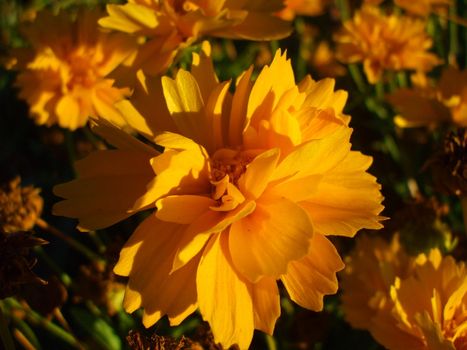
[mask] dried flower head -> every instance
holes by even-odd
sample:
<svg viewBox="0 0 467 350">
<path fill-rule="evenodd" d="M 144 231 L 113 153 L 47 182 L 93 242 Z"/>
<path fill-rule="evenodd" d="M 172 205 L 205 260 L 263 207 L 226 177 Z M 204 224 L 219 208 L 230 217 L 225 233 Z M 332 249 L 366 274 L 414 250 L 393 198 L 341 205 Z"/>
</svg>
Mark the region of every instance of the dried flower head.
<svg viewBox="0 0 467 350">
<path fill-rule="evenodd" d="M 436 84 L 431 80 L 424 76 L 418 75 L 414 77 L 413 82 L 414 87 L 410 89 L 408 88 L 399 89 L 387 97 L 388 101 L 401 113 L 395 119 L 396 124 L 401 127 L 412 127 L 425 126 L 434 127 L 442 123 L 451 123 L 463 127 L 467 127 L 467 69 L 462 71 L 452 67 L 444 68 L 439 82 Z"/>
<path fill-rule="evenodd" d="M 296 85 L 290 61 L 278 50 L 271 65 L 264 67 L 255 82 L 251 81 L 252 67 L 241 75 L 237 82 L 235 93 L 230 93 L 230 82 L 219 82 L 209 57 L 204 53 L 195 55 L 191 72 L 179 70 L 174 78 L 145 79 L 132 100 L 118 104 L 134 129 L 164 149 L 143 143 L 107 123 L 99 123 L 96 130 L 118 149 L 95 152 L 77 164 L 80 179 L 55 187 L 55 193 L 66 199 L 53 207 L 56 214 L 79 218 L 81 229 L 94 229 L 108 226 L 141 210 L 157 208 L 136 230 L 122 250 L 114 270 L 117 274 L 130 277 L 123 304 L 128 313 L 144 306 L 143 324 L 150 326 L 167 313 L 172 325 L 177 325 L 198 307 L 203 317 L 211 325 L 216 343 L 228 347 L 236 343 L 242 350 L 249 347 L 255 328 L 272 334 L 280 309 L 277 281 L 281 280 L 293 300 L 307 309 L 322 310 L 324 295 L 337 292 L 336 272 L 343 268 L 343 263 L 327 235 L 341 235 L 353 237 L 360 228 L 381 229 L 379 213 L 382 209 L 380 189 L 375 178 L 366 172 L 371 163 L 371 158 L 351 150 L 349 120 L 342 112 L 347 96 L 343 91 L 334 92 L 334 81 L 329 78 L 316 83 L 309 76 Z"/>
<path fill-rule="evenodd" d="M 432 46 L 432 40 L 425 31 L 425 21 L 395 14 L 389 15 L 384 15 L 378 7 L 364 6 L 361 10 L 357 11 L 352 19 L 345 22 L 341 32 L 335 37 L 338 43 L 337 52 L 338 59 L 346 63 L 354 63 L 363 62 L 364 70 L 369 82 L 374 84 L 382 79 L 385 70 L 396 71 L 408 69 L 412 70 L 429 71 L 435 66 L 442 62 L 438 57 L 427 51 Z"/>
<path fill-rule="evenodd" d="M 134 69 L 141 68 L 146 74 L 155 75 L 165 72 L 179 49 L 192 43 L 201 37 L 208 36 L 253 40 L 269 40 L 282 38 L 290 34 L 291 29 L 289 24 L 274 16 L 274 12 L 282 7 L 282 0 L 243 0 L 229 1 L 207 0 L 129 0 L 126 4 L 121 5 L 111 4 L 107 5 L 108 16 L 103 18 L 99 22 L 103 27 L 127 33 L 140 38 L 142 43 L 137 52 L 127 63 Z"/>
<path fill-rule="evenodd" d="M 179 339 L 175 339 L 171 337 L 167 336 L 161 336 L 154 334 L 149 337 L 146 336 L 137 331 L 130 331 L 126 339 L 127 339 L 128 344 L 132 350 L 203 350 L 203 347 L 187 338 L 183 336 Z"/>
<path fill-rule="evenodd" d="M 34 22 L 24 26 L 23 32 L 31 47 L 27 49 L 13 50 L 12 55 L 16 60 L 15 68 L 20 71 L 15 84 L 20 88 L 19 96 L 29 103 L 31 113 L 37 124 L 58 125 L 72 130 L 85 125 L 89 117 L 102 116 L 118 124 L 124 124 L 122 117 L 112 105 L 130 94 L 130 89 L 120 89 L 113 86 L 114 81 L 107 76 L 134 50 L 135 44 L 133 39 L 120 33 L 105 33 L 98 30 L 97 21 L 99 13 L 95 11 L 81 11 L 74 22 L 68 13 L 63 12 L 56 16 L 44 11 L 39 13 Z"/>
<path fill-rule="evenodd" d="M 443 151 L 437 154 L 428 164 L 433 173 L 434 181 L 438 189 L 446 193 L 463 197 L 467 196 L 467 129 L 463 128 L 457 129 L 459 130 L 449 132 L 445 138 Z"/>
<path fill-rule="evenodd" d="M 7 232 L 5 233 L 31 230 L 34 226 L 41 215 L 43 206 L 43 200 L 40 195 L 40 189 L 30 186 L 22 187 L 20 177 L 17 177 L 0 187 L 0 230 Z"/>
<path fill-rule="evenodd" d="M 34 274 L 31 269 L 36 264 L 36 259 L 30 257 L 30 249 L 38 245 L 42 245 L 47 243 L 46 241 L 26 232 L 5 233 L 0 228 L 0 299 L 12 296 L 19 292 L 21 287 L 26 284 L 36 283 L 45 284 L 46 282 Z"/>
<path fill-rule="evenodd" d="M 343 304 L 347 320 L 355 327 L 369 330 L 375 339 L 385 347 L 391 350 L 406 349 L 418 349 L 422 350 L 441 349 L 445 350 L 464 349 L 467 342 L 467 270 L 464 263 L 458 263 L 450 256 L 443 257 L 438 249 L 433 249 L 428 255 L 422 254 L 416 257 L 409 257 L 398 247 L 399 253 L 395 254 L 394 243 L 381 245 L 375 241 L 366 247 L 359 246 L 349 259 L 349 264 L 343 274 Z M 379 249 L 379 255 L 375 254 Z M 378 246 L 378 250 L 373 249 Z"/>
</svg>

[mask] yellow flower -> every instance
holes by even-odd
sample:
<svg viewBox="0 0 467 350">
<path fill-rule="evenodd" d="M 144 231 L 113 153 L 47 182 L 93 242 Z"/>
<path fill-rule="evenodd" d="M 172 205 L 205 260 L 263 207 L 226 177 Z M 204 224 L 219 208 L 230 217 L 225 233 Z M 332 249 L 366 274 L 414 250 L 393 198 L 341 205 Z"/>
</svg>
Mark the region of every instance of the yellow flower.
<svg viewBox="0 0 467 350">
<path fill-rule="evenodd" d="M 443 257 L 438 249 L 434 249 L 427 255 L 421 254 L 417 257 L 407 257 L 406 253 L 394 242 L 390 245 L 375 241 L 359 245 L 349 260 L 349 265 L 345 272 L 342 283 L 344 291 L 343 300 L 348 321 L 355 327 L 368 329 L 376 340 L 388 349 L 443 350 L 465 349 L 467 342 L 467 272 L 464 263 L 458 263 L 450 256 Z"/>
<path fill-rule="evenodd" d="M 323 296 L 337 292 L 336 272 L 343 268 L 343 263 L 327 235 L 353 236 L 361 228 L 381 228 L 379 213 L 382 209 L 380 187 L 367 171 L 372 159 L 350 149 L 348 119 L 342 112 L 347 96 L 343 91 L 334 92 L 334 81 L 329 78 L 316 83 L 308 76 L 296 86 L 290 61 L 278 51 L 271 65 L 264 67 L 255 82 L 251 82 L 252 67 L 237 79 L 235 94 L 230 92 L 230 81 L 218 82 L 209 58 L 195 54 L 191 73 L 180 69 L 173 79 L 166 77 L 152 82 L 147 78 L 131 102 L 120 102 L 119 107 L 133 128 L 164 149 L 163 153 L 107 124 L 98 125 L 96 130 L 118 149 L 97 152 L 76 164 L 80 179 L 55 187 L 55 193 L 66 200 L 55 205 L 55 214 L 79 218 L 81 229 L 96 229 L 110 225 L 140 210 L 157 207 L 156 211 L 141 223 L 123 249 L 114 271 L 129 278 L 123 306 L 129 313 L 144 306 L 143 324 L 149 327 L 167 314 L 172 325 L 178 324 L 198 307 L 204 319 L 211 325 L 216 342 L 226 347 L 236 343 L 243 349 L 248 348 L 255 328 L 271 334 L 280 312 L 279 293 L 276 281 L 281 280 L 293 300 L 307 309 L 322 310 Z"/>
<path fill-rule="evenodd" d="M 323 14 L 327 5 L 330 4 L 330 0 L 283 0 L 284 2 L 285 8 L 278 12 L 277 15 L 281 18 L 285 20 L 293 20 L 296 15 L 311 16 L 317 16 Z"/>
<path fill-rule="evenodd" d="M 462 127 L 467 127 L 467 69 L 462 71 L 452 67 L 448 67 L 443 70 L 441 77 L 437 85 L 426 79 L 417 78 L 414 82 L 414 89 L 405 88 L 400 89 L 387 97 L 389 101 L 400 113 L 395 119 L 396 124 L 401 127 L 436 126 L 441 123 L 450 122 Z"/>
<path fill-rule="evenodd" d="M 329 45 L 328 41 L 321 41 L 317 46 L 310 59 L 310 62 L 313 68 L 315 68 L 319 75 L 325 77 L 333 77 L 342 76 L 346 74 L 346 68 L 336 60 L 335 54 Z"/>
<path fill-rule="evenodd" d="M 345 259 L 346 269 L 341 273 L 342 305 L 347 321 L 356 328 L 372 330 L 374 325 L 373 318 L 381 311 L 387 312 L 391 309 L 392 305 L 388 292 L 396 277 L 404 278 L 410 273 L 413 263 L 408 255 L 400 244 L 398 235 L 395 235 L 390 243 L 379 237 L 360 236 L 357 240 L 356 247 L 350 256 Z"/>
<path fill-rule="evenodd" d="M 206 35 L 218 37 L 254 40 L 266 40 L 279 39 L 289 35 L 291 31 L 290 24 L 273 16 L 274 12 L 282 8 L 282 0 L 271 0 L 267 1 L 255 0 L 237 0 L 233 1 L 203 0 L 130 0 L 125 4 L 121 5 L 111 4 L 107 5 L 108 16 L 98 21 L 103 27 L 127 33 L 142 38 L 143 43 L 136 54 L 126 63 L 134 68 L 141 69 L 147 74 L 156 75 L 164 72 L 172 62 L 177 50 Z"/>
<path fill-rule="evenodd" d="M 344 27 L 336 37 L 338 43 L 337 52 L 338 59 L 346 63 L 352 63 L 363 62 L 364 70 L 369 82 L 374 84 L 381 79 L 385 70 L 399 71 L 406 69 L 421 71 L 429 71 L 436 65 L 440 64 L 441 60 L 427 50 L 432 46 L 432 40 L 425 31 L 425 21 L 419 20 L 394 14 L 390 15 L 383 15 L 377 7 L 365 6 L 356 13 L 352 19 L 344 23 Z"/>
<path fill-rule="evenodd" d="M 451 0 L 419 0 L 415 1 L 405 0 L 394 0 L 395 4 L 399 6 L 408 12 L 415 15 L 422 16 L 428 16 L 432 12 L 437 12 L 440 10 L 446 10 L 448 6 L 450 6 L 452 2 Z"/>
<path fill-rule="evenodd" d="M 114 107 L 114 103 L 129 95 L 129 90 L 113 87 L 114 81 L 105 77 L 110 73 L 134 50 L 134 42 L 123 34 L 107 34 L 99 31 L 97 25 L 98 14 L 90 12 L 81 12 L 75 22 L 65 13 L 55 16 L 47 12 L 41 12 L 33 23 L 24 28 L 25 36 L 32 48 L 15 50 L 11 53 L 16 57 L 16 68 L 20 71 L 15 84 L 20 88 L 19 96 L 27 101 L 30 107 L 30 111 L 37 123 L 49 125 L 56 124 L 72 130 L 85 125 L 89 117 L 102 116 L 118 124 L 124 123 L 122 117 Z"/>
</svg>

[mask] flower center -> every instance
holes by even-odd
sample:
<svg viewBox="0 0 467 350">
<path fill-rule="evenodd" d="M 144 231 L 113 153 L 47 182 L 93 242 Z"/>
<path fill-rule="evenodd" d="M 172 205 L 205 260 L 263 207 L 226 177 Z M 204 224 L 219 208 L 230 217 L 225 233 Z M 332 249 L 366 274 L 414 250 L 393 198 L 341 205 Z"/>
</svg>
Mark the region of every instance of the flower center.
<svg viewBox="0 0 467 350">
<path fill-rule="evenodd" d="M 82 86 L 88 88 L 92 87 L 96 83 L 97 75 L 94 68 L 87 57 L 83 57 L 79 55 L 72 55 L 69 59 L 70 73 L 70 78 L 67 84 L 68 89 L 72 90 L 74 86 Z"/>
<path fill-rule="evenodd" d="M 217 207 L 211 207 L 212 210 L 221 211 L 228 211 L 234 209 L 246 199 L 238 188 L 238 182 L 242 175 L 246 172 L 247 166 L 254 158 L 252 155 L 244 152 L 228 149 L 219 149 L 211 159 L 211 170 L 212 198 L 219 202 Z"/>
</svg>

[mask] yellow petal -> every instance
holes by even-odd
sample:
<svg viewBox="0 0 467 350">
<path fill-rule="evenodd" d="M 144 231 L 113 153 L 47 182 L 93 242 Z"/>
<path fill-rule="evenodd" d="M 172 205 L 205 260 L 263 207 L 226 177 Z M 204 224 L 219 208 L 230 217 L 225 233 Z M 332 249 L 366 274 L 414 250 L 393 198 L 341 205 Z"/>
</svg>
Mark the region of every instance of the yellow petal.
<svg viewBox="0 0 467 350">
<path fill-rule="evenodd" d="M 312 140 L 298 146 L 284 159 L 278 165 L 273 175 L 271 181 L 293 176 L 298 177 L 302 177 L 313 174 L 323 174 L 335 167 L 349 154 L 351 145 L 349 141 L 351 129 L 342 128 L 338 130 L 330 136 L 326 138 L 317 140 Z"/>
<path fill-rule="evenodd" d="M 256 283 L 251 285 L 251 291 L 253 303 L 254 321 L 255 328 L 264 332 L 270 335 L 273 335 L 275 324 L 281 313 L 279 292 L 277 287 L 277 283 L 275 279 L 266 277 L 261 279 Z"/>
<path fill-rule="evenodd" d="M 228 128 L 229 137 L 228 141 L 231 146 L 237 146 L 241 144 L 242 140 L 242 134 L 248 125 L 246 123 L 246 116 L 248 104 L 248 100 L 253 83 L 250 81 L 253 70 L 253 66 L 249 66 L 251 67 L 241 75 L 237 80 L 237 84 L 235 92 L 233 96 L 229 121 L 229 130 Z"/>
<path fill-rule="evenodd" d="M 156 215 L 160 220 L 182 224 L 190 224 L 204 213 L 209 210 L 209 207 L 215 205 L 216 203 L 211 197 L 191 195 L 181 195 L 179 196 L 168 196 L 161 199 L 156 202 L 157 211 Z"/>
<path fill-rule="evenodd" d="M 115 150 L 92 152 L 88 157 L 77 162 L 76 167 L 78 172 L 81 176 L 79 179 L 54 187 L 54 194 L 66 199 L 56 204 L 53 210 L 56 215 L 62 215 L 79 219 L 80 228 L 90 230 L 103 228 L 111 225 L 128 217 L 137 210 L 143 209 L 145 207 L 137 205 L 138 199 L 146 194 L 146 185 L 155 177 L 149 162 L 152 156 L 145 153 Z"/>
<path fill-rule="evenodd" d="M 309 214 L 316 230 L 322 234 L 352 236 L 361 228 L 378 229 L 382 227 L 380 222 L 383 218 L 377 217 L 383 208 L 381 204 L 382 198 L 379 185 L 374 177 L 365 171 L 371 163 L 371 158 L 361 154 L 353 151 L 332 170 L 325 175 L 320 183 L 316 192 L 300 204 Z"/>
<path fill-rule="evenodd" d="M 81 113 L 79 103 L 76 99 L 68 95 L 64 95 L 58 102 L 56 106 L 55 111 L 58 117 L 58 122 L 60 126 L 64 128 L 68 128 L 74 130 L 78 127 L 83 126 L 87 120 L 80 120 L 80 115 Z"/>
<path fill-rule="evenodd" d="M 118 5 L 108 4 L 106 8 L 110 16 L 99 19 L 99 24 L 103 27 L 129 33 L 134 33 L 142 30 L 146 28 L 155 28 L 158 22 L 155 11 L 148 7 L 133 3 L 128 3 L 124 5 Z"/>
<path fill-rule="evenodd" d="M 292 300 L 303 307 L 315 311 L 321 311 L 323 307 L 323 299 L 324 295 L 337 293 L 338 285 L 336 273 L 344 268 L 344 264 L 332 243 L 325 237 L 317 233 L 313 237 L 311 241 L 308 255 L 301 259 L 290 263 L 288 271 L 281 278 Z"/>
<path fill-rule="evenodd" d="M 242 193 L 251 199 L 255 199 L 261 196 L 264 191 L 275 168 L 281 152 L 277 148 L 266 151 L 255 157 L 255 158 L 247 167 L 246 171 L 239 180 L 239 187 Z"/>
<path fill-rule="evenodd" d="M 179 70 L 174 80 L 167 77 L 162 77 L 162 82 L 163 90 L 168 109 L 181 134 L 198 142 L 206 141 L 204 120 L 203 109 L 205 101 L 203 99 L 197 82 L 191 73 L 183 70 Z"/>
<path fill-rule="evenodd" d="M 199 308 L 202 316 L 210 325 L 213 332 L 215 343 L 221 343 L 224 348 L 228 348 L 234 344 L 238 344 L 241 349 L 248 349 L 253 336 L 254 324 L 252 299 L 246 283 L 242 281 L 232 267 L 226 240 L 219 234 L 212 237 L 205 249 L 199 265 L 196 279 Z"/>
<path fill-rule="evenodd" d="M 196 309 L 196 286 L 195 279 L 196 269 L 199 259 L 194 260 L 177 271 L 169 275 L 172 260 L 178 246 L 178 235 L 183 226 L 160 221 L 152 214 L 141 223 L 125 245 L 120 254 L 120 259 L 114 269 L 115 273 L 130 276 L 124 302 L 124 307 L 128 312 L 132 312 L 141 306 L 144 307 L 143 323 L 147 328 L 157 321 L 162 315 L 168 314 L 171 323 L 178 323 Z"/>
<path fill-rule="evenodd" d="M 229 235 L 229 246 L 234 265 L 238 271 L 252 282 L 256 282 L 263 276 L 278 277 L 286 272 L 289 263 L 306 255 L 308 251 L 309 241 L 313 234 L 313 229 L 306 213 L 297 205 L 284 198 L 271 197 L 258 201 L 255 211 L 241 220 L 232 223 Z"/>
<path fill-rule="evenodd" d="M 198 253 L 212 233 L 216 233 L 224 231 L 229 226 L 233 223 L 252 213 L 255 209 L 256 205 L 254 201 L 246 201 L 233 210 L 226 212 L 213 211 L 211 210 L 207 211 L 192 222 L 186 229 L 180 239 L 180 247 L 176 255 L 173 266 L 174 270 L 178 269 L 189 261 Z"/>
</svg>

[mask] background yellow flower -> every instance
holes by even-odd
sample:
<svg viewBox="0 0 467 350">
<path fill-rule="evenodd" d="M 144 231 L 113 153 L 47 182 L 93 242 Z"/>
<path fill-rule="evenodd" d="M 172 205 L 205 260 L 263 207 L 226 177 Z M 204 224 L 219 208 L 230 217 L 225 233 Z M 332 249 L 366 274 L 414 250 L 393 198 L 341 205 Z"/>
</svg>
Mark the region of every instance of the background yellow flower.
<svg viewBox="0 0 467 350">
<path fill-rule="evenodd" d="M 360 228 L 380 228 L 381 193 L 375 178 L 366 172 L 372 159 L 350 149 L 348 119 L 342 112 L 347 95 L 341 91 L 334 92 L 334 81 L 329 79 L 317 82 L 308 77 L 296 85 L 290 61 L 278 51 L 271 65 L 264 67 L 255 82 L 251 82 L 251 68 L 238 78 L 235 94 L 229 92 L 230 82 L 219 82 L 208 57 L 195 54 L 191 73 L 180 69 L 173 79 L 164 77 L 153 84 L 147 78 L 135 95 L 135 106 L 126 100 L 118 106 L 133 128 L 164 149 L 163 154 L 108 124 L 101 124 L 96 130 L 118 149 L 97 152 L 77 164 L 80 179 L 55 187 L 56 194 L 66 199 L 55 206 L 55 213 L 79 218 L 82 229 L 96 229 L 110 225 L 142 209 L 157 208 L 138 228 L 122 250 L 115 273 L 130 277 L 123 304 L 129 313 L 144 306 L 143 324 L 150 326 L 167 314 L 172 325 L 177 325 L 198 307 L 203 317 L 211 326 L 216 341 L 227 347 L 237 342 L 241 349 L 249 348 L 254 328 L 272 334 L 280 309 L 277 280 L 281 280 L 293 301 L 306 308 L 320 311 L 323 307 L 323 296 L 337 292 L 336 272 L 343 268 L 343 263 L 327 235 L 354 236 Z"/>
<path fill-rule="evenodd" d="M 394 14 L 385 16 L 379 8 L 365 5 L 361 10 L 357 11 L 352 19 L 345 22 L 341 31 L 336 35 L 337 47 L 337 56 L 342 62 L 349 63 L 362 62 L 368 81 L 373 84 L 381 80 L 385 70 L 396 71 L 406 70 L 429 71 L 435 66 L 443 62 L 435 55 L 428 52 L 432 44 L 432 40 L 425 31 L 425 21 Z"/>
<path fill-rule="evenodd" d="M 467 342 L 467 274 L 464 263 L 458 263 L 450 256 L 443 257 L 438 249 L 433 249 L 428 255 L 422 254 L 416 257 L 409 257 L 399 245 L 397 235 L 390 245 L 377 238 L 360 240 L 348 261 L 348 265 L 343 274 L 342 284 L 344 293 L 342 298 L 347 320 L 355 327 L 369 330 L 375 339 L 388 349 L 418 349 L 422 350 L 439 349 L 464 349 Z"/>
<path fill-rule="evenodd" d="M 82 11 L 74 22 L 68 14 L 63 12 L 56 16 L 44 11 L 39 13 L 34 23 L 24 25 L 23 32 L 31 47 L 26 49 L 13 50 L 12 55 L 16 60 L 15 68 L 19 70 L 16 83 L 20 90 L 18 95 L 29 104 L 31 113 L 37 123 L 49 125 L 56 124 L 72 130 L 85 125 L 89 117 L 101 116 L 121 125 L 123 120 L 119 113 L 112 105 L 130 94 L 129 89 L 120 89 L 113 86 L 114 81 L 107 77 L 134 49 L 135 44 L 132 39 L 122 34 L 111 34 L 100 32 L 97 26 L 98 12 Z"/>
<path fill-rule="evenodd" d="M 121 5 L 111 4 L 107 5 L 108 16 L 103 18 L 99 22 L 103 27 L 127 33 L 138 37 L 143 41 L 137 52 L 126 62 L 133 71 L 140 68 L 147 74 L 154 75 L 164 73 L 172 61 L 179 48 L 189 45 L 201 37 L 206 36 L 254 40 L 269 40 L 282 38 L 289 35 L 291 31 L 290 24 L 274 16 L 274 12 L 278 11 L 283 6 L 281 0 L 260 1 L 256 0 L 221 0 L 170 0 L 166 1 L 156 0 L 130 0 L 125 4 Z"/>
</svg>

